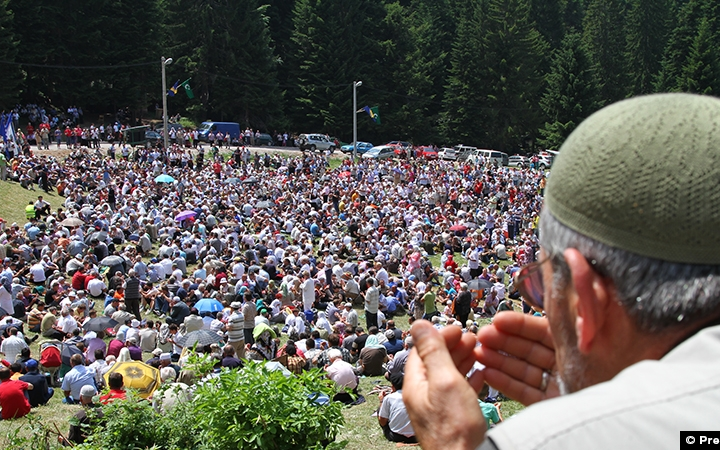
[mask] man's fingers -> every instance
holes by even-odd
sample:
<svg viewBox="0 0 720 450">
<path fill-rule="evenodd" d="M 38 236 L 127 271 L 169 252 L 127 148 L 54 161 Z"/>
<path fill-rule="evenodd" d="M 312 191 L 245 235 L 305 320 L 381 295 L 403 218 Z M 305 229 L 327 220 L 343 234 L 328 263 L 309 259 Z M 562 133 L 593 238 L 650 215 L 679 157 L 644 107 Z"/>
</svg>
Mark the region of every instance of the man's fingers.
<svg viewBox="0 0 720 450">
<path fill-rule="evenodd" d="M 469 383 L 476 394 L 480 392 L 483 387 L 486 380 L 485 379 L 483 371 L 478 370 L 473 373 L 468 379 Z"/>
<path fill-rule="evenodd" d="M 474 351 L 478 361 L 482 364 L 502 370 L 505 365 L 515 362 L 526 364 L 537 367 L 541 369 L 550 370 L 556 365 L 555 352 L 536 342 L 532 342 L 518 337 L 505 335 L 501 333 L 494 335 L 490 333 L 486 333 L 481 341 L 482 345 L 476 348 Z M 516 372 L 512 374 L 517 378 L 520 376 Z"/>
<path fill-rule="evenodd" d="M 448 382 L 448 370 L 456 370 L 454 362 L 448 350 L 445 337 L 427 321 L 421 320 L 414 323 L 411 329 L 411 334 L 413 338 L 414 348 L 412 353 L 416 353 L 422 361 L 425 367 L 427 380 L 430 384 Z M 447 331 L 447 340 L 452 344 L 456 344 L 460 340 L 460 336 L 456 336 L 452 331 Z M 406 375 L 412 367 L 406 369 Z"/>
<path fill-rule="evenodd" d="M 521 403 L 526 406 L 528 406 L 544 399 L 544 393 L 536 387 L 531 386 L 524 382 L 511 377 L 504 372 L 492 368 L 486 367 L 483 371 L 484 379 L 489 385 L 501 392 L 505 395 Z"/>
<path fill-rule="evenodd" d="M 517 314 L 509 311 L 499 313 L 494 317 L 492 327 L 484 327 L 480 329 L 493 328 L 507 335 L 513 335 L 525 338 L 529 340 L 538 342 L 548 348 L 554 349 L 554 345 L 548 322 L 546 318 L 532 316 L 525 314 Z"/>
<path fill-rule="evenodd" d="M 510 377 L 525 383 L 531 386 L 539 387 L 542 380 L 542 375 L 545 370 L 549 371 L 554 366 L 554 357 L 550 360 L 548 365 L 540 366 L 536 365 L 525 360 L 519 359 L 505 355 L 487 347 L 480 346 L 474 352 L 478 361 L 488 368 L 495 369 L 506 374 Z"/>
<path fill-rule="evenodd" d="M 455 365 L 461 373 L 466 373 L 461 368 L 461 364 L 471 357 L 474 359 L 472 355 L 473 350 L 477 343 L 476 336 L 470 333 L 464 333 L 457 327 L 446 327 L 440 330 L 440 334 L 445 340 L 446 346 L 452 358 Z"/>
</svg>

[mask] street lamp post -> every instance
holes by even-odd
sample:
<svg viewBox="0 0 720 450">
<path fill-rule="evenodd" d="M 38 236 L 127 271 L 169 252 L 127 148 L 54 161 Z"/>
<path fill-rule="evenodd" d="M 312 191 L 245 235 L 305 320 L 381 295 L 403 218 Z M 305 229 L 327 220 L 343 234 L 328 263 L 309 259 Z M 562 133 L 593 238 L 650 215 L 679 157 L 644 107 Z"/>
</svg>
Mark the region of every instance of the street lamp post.
<svg viewBox="0 0 720 450">
<path fill-rule="evenodd" d="M 357 97 L 356 88 L 362 85 L 362 81 L 354 81 L 353 84 L 353 162 L 355 162 L 357 153 L 356 144 L 357 146 Z"/>
<path fill-rule="evenodd" d="M 167 58 L 167 59 L 163 56 L 161 59 L 162 85 L 163 112 L 163 130 L 164 148 L 167 152 L 168 144 L 168 125 L 167 102 L 166 72 L 165 67 L 173 62 L 173 58 Z"/>
</svg>

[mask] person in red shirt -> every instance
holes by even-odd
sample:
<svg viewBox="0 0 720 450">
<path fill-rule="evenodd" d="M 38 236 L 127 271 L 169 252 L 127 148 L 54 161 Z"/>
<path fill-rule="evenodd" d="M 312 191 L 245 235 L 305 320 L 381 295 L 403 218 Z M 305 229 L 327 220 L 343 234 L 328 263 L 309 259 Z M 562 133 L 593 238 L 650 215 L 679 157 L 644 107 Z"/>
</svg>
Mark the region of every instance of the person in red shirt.
<svg viewBox="0 0 720 450">
<path fill-rule="evenodd" d="M 78 290 L 85 290 L 85 281 L 87 277 L 86 273 L 86 269 L 83 267 L 77 270 L 74 274 L 72 278 L 71 284 L 73 289 L 77 291 Z"/>
<path fill-rule="evenodd" d="M 11 370 L 4 366 L 0 368 L 0 408 L 2 408 L 2 419 L 6 420 L 23 417 L 29 413 L 31 409 L 30 403 L 25 395 L 24 391 L 33 389 L 33 385 L 23 381 L 17 380 L 11 380 Z"/>
<path fill-rule="evenodd" d="M 221 177 L 222 165 L 216 160 L 213 164 L 213 170 L 217 178 L 220 179 Z"/>
<path fill-rule="evenodd" d="M 123 375 L 117 372 L 113 372 L 108 375 L 108 386 L 110 389 L 109 393 L 100 397 L 99 402 L 104 405 L 106 405 L 116 400 L 126 400 L 126 392 L 124 389 L 124 382 Z"/>
<path fill-rule="evenodd" d="M 63 133 L 64 133 L 66 139 L 66 143 L 68 150 L 72 144 L 72 138 L 73 132 L 70 128 L 66 126 L 66 127 Z"/>
</svg>

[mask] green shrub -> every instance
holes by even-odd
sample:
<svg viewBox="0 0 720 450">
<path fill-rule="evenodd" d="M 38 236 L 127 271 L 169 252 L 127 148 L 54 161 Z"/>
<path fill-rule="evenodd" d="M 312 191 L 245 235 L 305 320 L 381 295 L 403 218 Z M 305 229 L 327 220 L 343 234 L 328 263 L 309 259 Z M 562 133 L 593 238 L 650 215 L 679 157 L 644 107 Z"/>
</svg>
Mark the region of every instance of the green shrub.
<svg viewBox="0 0 720 450">
<path fill-rule="evenodd" d="M 335 443 L 334 439 L 344 422 L 341 403 L 318 404 L 314 401 L 321 395 L 332 397 L 335 391 L 334 384 L 318 369 L 287 378 L 280 371 L 268 371 L 263 364 L 250 361 L 242 371 L 223 371 L 218 377 L 201 383 L 190 402 L 180 404 L 165 414 L 157 414 L 149 402 L 141 400 L 130 391 L 127 401 L 115 401 L 103 408 L 104 418 L 101 424 L 94 427 L 86 443 L 78 448 L 88 450 L 126 450 L 145 449 L 168 450 L 220 450 L 243 449 L 279 450 L 292 449 L 343 449 L 347 442 Z"/>
<path fill-rule="evenodd" d="M 296 377 L 286 377 L 279 371 L 269 372 L 262 363 L 249 362 L 244 370 L 224 372 L 213 382 L 204 384 L 197 389 L 192 404 L 204 447 L 210 449 L 254 449 L 273 450 L 296 449 L 319 449 L 333 441 L 344 422 L 341 403 L 333 402 L 321 406 L 314 401 L 320 395 L 332 397 L 334 393 L 334 383 L 327 379 L 321 371 L 316 369 Z M 335 448 L 342 448 L 344 443 L 331 445 Z"/>
</svg>

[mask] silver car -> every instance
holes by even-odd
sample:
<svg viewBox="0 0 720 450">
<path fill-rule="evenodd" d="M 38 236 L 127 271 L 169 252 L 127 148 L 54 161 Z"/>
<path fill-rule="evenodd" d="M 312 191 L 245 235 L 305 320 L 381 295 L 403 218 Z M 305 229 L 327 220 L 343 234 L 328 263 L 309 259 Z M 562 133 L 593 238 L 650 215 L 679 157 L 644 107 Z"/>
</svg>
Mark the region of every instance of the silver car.
<svg viewBox="0 0 720 450">
<path fill-rule="evenodd" d="M 362 154 L 362 159 L 376 159 L 380 160 L 393 158 L 395 155 L 395 147 L 386 145 L 384 146 L 377 146 L 372 148 L 366 152 Z"/>
<path fill-rule="evenodd" d="M 314 151 L 318 150 L 323 151 L 328 150 L 332 153 L 336 148 L 336 143 L 324 135 L 320 134 L 301 134 L 297 141 L 298 147 L 303 151 L 307 150 Z"/>
</svg>

